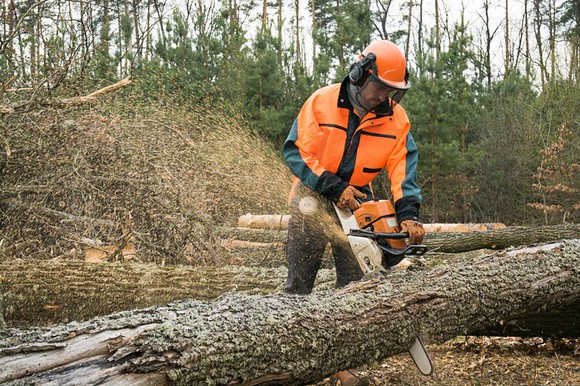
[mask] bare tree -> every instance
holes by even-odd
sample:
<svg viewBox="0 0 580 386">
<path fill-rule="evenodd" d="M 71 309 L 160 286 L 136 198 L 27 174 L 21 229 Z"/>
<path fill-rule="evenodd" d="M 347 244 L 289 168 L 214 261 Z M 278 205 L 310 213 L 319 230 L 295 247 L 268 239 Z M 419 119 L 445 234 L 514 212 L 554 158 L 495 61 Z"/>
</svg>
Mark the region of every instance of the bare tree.
<svg viewBox="0 0 580 386">
<path fill-rule="evenodd" d="M 535 18 L 534 22 L 536 42 L 538 49 L 540 73 L 540 78 L 543 89 L 545 85 L 547 76 L 546 69 L 543 56 L 543 44 L 541 32 L 543 21 L 541 6 L 541 0 L 534 0 L 534 6 Z"/>
<path fill-rule="evenodd" d="M 483 4 L 483 15 L 479 15 L 483 21 L 485 29 L 485 47 L 484 66 L 486 74 L 487 84 L 488 88 L 492 87 L 491 86 L 492 77 L 491 62 L 491 48 L 493 39 L 499 28 L 498 25 L 492 33 L 491 28 L 491 22 L 489 12 L 490 5 L 489 0 L 485 0 Z"/>
<path fill-rule="evenodd" d="M 267 17 L 268 19 L 267 12 L 267 0 L 263 0 L 262 4 L 262 8 L 261 27 L 261 31 L 264 33 L 267 27 Z"/>
<path fill-rule="evenodd" d="M 509 42 L 509 1 L 505 0 L 505 60 L 504 65 L 505 63 L 505 68 L 504 77 L 507 78 L 509 74 L 510 63 Z"/>
<path fill-rule="evenodd" d="M 405 49 L 405 55 L 407 58 L 409 54 L 411 35 L 412 19 L 412 15 L 413 1 L 409 0 L 409 7 L 408 20 L 407 37 Z"/>
<path fill-rule="evenodd" d="M 557 36 L 556 27 L 556 5 L 555 0 L 552 0 L 548 2 L 549 13 L 548 11 L 549 19 L 549 27 L 550 33 L 549 37 L 550 57 L 550 76 L 553 81 L 555 79 L 556 71 L 556 34 Z"/>
<path fill-rule="evenodd" d="M 295 0 L 294 2 L 295 8 L 295 39 L 296 57 L 299 59 L 301 55 L 300 32 L 300 22 L 299 24 L 300 16 L 300 4 L 299 0 Z"/>
<path fill-rule="evenodd" d="M 420 54 L 423 52 L 422 41 L 423 17 L 423 0 L 420 0 L 419 7 L 419 16 L 417 34 L 417 50 Z"/>
<path fill-rule="evenodd" d="M 389 35 L 388 31 L 387 22 L 389 15 L 389 11 L 393 0 L 376 0 L 376 5 L 379 12 L 377 12 L 377 16 L 375 20 L 373 20 L 373 24 L 381 39 L 389 39 Z"/>
<path fill-rule="evenodd" d="M 141 36 L 139 26 L 140 19 L 139 10 L 139 6 L 140 0 L 132 0 L 132 6 L 133 18 L 135 38 L 135 46 L 136 50 L 135 54 L 140 60 L 142 56 L 142 47 Z"/>
</svg>

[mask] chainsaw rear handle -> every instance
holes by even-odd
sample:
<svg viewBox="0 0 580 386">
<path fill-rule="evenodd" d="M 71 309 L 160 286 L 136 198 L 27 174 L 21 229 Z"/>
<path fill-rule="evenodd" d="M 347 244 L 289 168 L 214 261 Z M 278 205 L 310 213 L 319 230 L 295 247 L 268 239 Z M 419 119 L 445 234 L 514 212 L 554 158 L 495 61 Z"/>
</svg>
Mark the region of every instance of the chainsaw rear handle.
<svg viewBox="0 0 580 386">
<path fill-rule="evenodd" d="M 374 240 L 385 239 L 404 239 L 410 237 L 408 232 L 397 233 L 393 233 L 375 232 L 362 229 L 350 229 L 350 235 L 370 238 Z"/>
<path fill-rule="evenodd" d="M 424 255 L 428 250 L 428 246 L 424 245 L 407 245 L 405 248 L 401 249 L 392 248 L 385 244 L 380 242 L 386 239 L 403 239 L 409 236 L 407 232 L 399 233 L 391 233 L 375 232 L 358 229 L 351 229 L 350 235 L 355 236 L 369 238 L 379 242 L 378 244 L 381 250 L 387 254 L 387 256 L 395 257 L 401 257 L 388 263 L 389 266 L 396 265 L 406 255 L 413 255 L 417 256 Z"/>
</svg>

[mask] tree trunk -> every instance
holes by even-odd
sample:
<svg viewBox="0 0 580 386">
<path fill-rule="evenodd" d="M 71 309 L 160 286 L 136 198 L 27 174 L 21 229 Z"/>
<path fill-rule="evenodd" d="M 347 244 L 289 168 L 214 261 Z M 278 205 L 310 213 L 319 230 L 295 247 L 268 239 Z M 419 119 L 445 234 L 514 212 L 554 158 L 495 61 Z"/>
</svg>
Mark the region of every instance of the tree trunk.
<svg viewBox="0 0 580 386">
<path fill-rule="evenodd" d="M 580 240 L 571 240 L 548 250 L 530 250 L 498 254 L 467 262 L 439 267 L 429 271 L 411 271 L 391 277 L 389 281 L 373 281 L 354 284 L 340 290 L 322 291 L 309 296 L 228 294 L 213 302 L 192 301 L 175 303 L 167 306 L 121 313 L 83 323 L 63 325 L 44 330 L 5 330 L 0 336 L 0 382 L 17 380 L 31 384 L 78 382 L 110 384 L 164 384 L 169 381 L 187 385 L 228 384 L 301 384 L 319 380 L 338 370 L 374 362 L 405 351 L 419 334 L 427 343 L 437 343 L 520 316 L 577 303 L 580 298 Z"/>
<path fill-rule="evenodd" d="M 410 0 L 408 5 L 409 7 L 408 20 L 407 31 L 407 35 L 405 49 L 405 56 L 408 60 L 409 56 L 410 44 L 411 36 L 412 16 L 413 1 L 411 0 Z"/>
<path fill-rule="evenodd" d="M 509 0 L 505 0 L 505 70 L 504 79 L 505 79 L 509 76 L 510 66 L 509 40 Z"/>
<path fill-rule="evenodd" d="M 540 78 L 543 91 L 547 80 L 546 68 L 543 57 L 543 43 L 542 34 L 541 34 L 543 22 L 541 6 L 541 0 L 534 0 L 534 4 L 535 20 L 534 19 L 535 29 L 534 27 L 537 46 L 537 51 L 539 56 Z"/>
<path fill-rule="evenodd" d="M 489 231 L 465 231 L 466 227 L 463 232 L 445 233 L 430 233 L 430 229 L 436 231 L 437 227 L 431 228 L 429 224 L 425 224 L 427 232 L 424 242 L 432 252 L 458 253 L 481 249 L 499 249 L 550 242 L 560 240 L 580 237 L 580 224 L 576 224 L 530 227 L 511 227 L 496 229 L 492 226 Z M 223 239 L 234 239 L 262 243 L 284 243 L 287 239 L 287 234 L 285 230 L 254 229 L 234 228 L 222 228 L 217 231 L 217 236 Z"/>
<path fill-rule="evenodd" d="M 481 330 L 471 331 L 469 335 L 504 336 L 517 336 L 526 338 L 531 337 L 574 338 L 580 337 L 580 321 L 578 317 L 580 314 L 580 301 L 577 301 L 563 308 L 560 307 L 549 309 L 539 313 L 533 313 L 522 315 L 517 318 L 501 322 Z"/>
<path fill-rule="evenodd" d="M 480 249 L 501 249 L 512 247 L 537 244 L 570 238 L 580 238 L 580 224 L 534 227 L 510 227 L 503 229 L 482 232 L 464 233 L 450 237 L 441 237 L 442 234 L 438 234 L 434 239 L 426 238 L 426 243 L 429 247 L 430 251 L 434 251 L 450 253 L 457 253 Z"/>
<path fill-rule="evenodd" d="M 119 311 L 158 305 L 177 300 L 191 298 L 202 300 L 210 300 L 231 291 L 265 294 L 282 291 L 286 273 L 285 267 L 267 268 L 232 266 L 218 268 L 183 266 L 159 266 L 151 264 L 92 263 L 70 260 L 18 260 L 0 262 L 0 292 L 4 298 L 4 319 L 10 327 L 26 327 L 82 320 Z M 318 273 L 317 288 L 334 287 L 334 270 L 323 269 Z"/>
</svg>

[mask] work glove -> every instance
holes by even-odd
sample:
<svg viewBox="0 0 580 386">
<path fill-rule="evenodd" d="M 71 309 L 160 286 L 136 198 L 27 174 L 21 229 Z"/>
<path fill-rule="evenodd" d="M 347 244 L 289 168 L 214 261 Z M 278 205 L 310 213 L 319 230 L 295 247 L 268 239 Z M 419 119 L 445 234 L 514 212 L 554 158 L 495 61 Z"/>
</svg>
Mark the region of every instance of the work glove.
<svg viewBox="0 0 580 386">
<path fill-rule="evenodd" d="M 409 244 L 421 244 L 425 235 L 425 231 L 422 223 L 414 220 L 403 220 L 400 224 L 401 232 L 406 232 L 410 235 L 408 237 L 409 241 Z"/>
<path fill-rule="evenodd" d="M 360 205 L 356 198 L 365 199 L 367 198 L 367 195 L 361 192 L 354 187 L 349 185 L 343 191 L 339 197 L 336 204 L 338 208 L 345 209 L 349 209 L 353 211 L 359 208 Z"/>
</svg>

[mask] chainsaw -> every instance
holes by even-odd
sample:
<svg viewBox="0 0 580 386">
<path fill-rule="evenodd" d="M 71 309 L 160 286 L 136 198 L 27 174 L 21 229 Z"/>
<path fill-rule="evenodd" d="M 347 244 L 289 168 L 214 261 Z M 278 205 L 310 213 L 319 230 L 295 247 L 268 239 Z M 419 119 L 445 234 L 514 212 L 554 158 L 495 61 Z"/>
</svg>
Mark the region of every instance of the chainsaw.
<svg viewBox="0 0 580 386">
<path fill-rule="evenodd" d="M 389 269 L 400 263 L 407 255 L 414 256 L 424 255 L 429 248 L 425 245 L 408 245 L 405 240 L 409 235 L 405 232 L 401 232 L 393 206 L 389 200 L 376 200 L 361 202 L 359 208 L 353 212 L 348 209 L 342 209 L 334 205 L 343 230 L 347 236 L 351 248 L 363 273 L 363 280 L 385 277 Z M 408 351 L 420 372 L 424 375 L 431 375 L 433 370 L 431 361 L 421 339 L 417 337 Z"/>
</svg>

